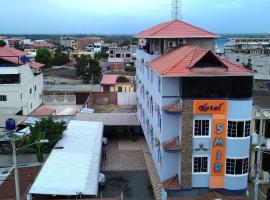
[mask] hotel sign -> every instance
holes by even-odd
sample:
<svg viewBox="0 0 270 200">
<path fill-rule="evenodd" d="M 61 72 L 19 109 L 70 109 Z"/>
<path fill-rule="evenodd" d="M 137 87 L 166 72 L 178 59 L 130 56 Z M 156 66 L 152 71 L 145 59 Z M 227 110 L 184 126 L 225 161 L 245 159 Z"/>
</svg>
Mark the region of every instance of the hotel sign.
<svg viewBox="0 0 270 200">
<path fill-rule="evenodd" d="M 220 188 L 224 188 L 224 176 L 225 172 L 226 152 L 226 146 L 227 124 L 227 101 L 223 100 L 199 100 L 194 102 L 194 114 L 205 114 L 212 115 L 212 134 L 211 141 L 212 145 L 211 149 L 210 174 L 210 188 L 214 188 L 216 189 Z"/>
</svg>

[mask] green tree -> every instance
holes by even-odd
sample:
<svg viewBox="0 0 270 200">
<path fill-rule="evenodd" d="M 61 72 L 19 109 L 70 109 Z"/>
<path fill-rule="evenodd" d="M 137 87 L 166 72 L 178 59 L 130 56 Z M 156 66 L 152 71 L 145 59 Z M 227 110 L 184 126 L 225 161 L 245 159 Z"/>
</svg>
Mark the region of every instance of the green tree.
<svg viewBox="0 0 270 200">
<path fill-rule="evenodd" d="M 6 46 L 6 42 L 4 40 L 0 40 L 0 47 L 2 47 Z"/>
<path fill-rule="evenodd" d="M 30 127 L 30 134 L 26 139 L 26 145 L 37 143 L 26 150 L 28 152 L 36 153 L 38 161 L 43 163 L 43 154 L 45 153 L 49 153 L 51 150 L 62 136 L 64 131 L 66 128 L 66 126 L 64 122 L 54 122 L 52 118 L 51 117 L 47 119 L 42 119 L 41 121 L 36 123 L 35 126 Z M 42 144 L 38 143 L 38 142 L 43 139 L 47 139 L 49 140 L 49 144 Z"/>
<path fill-rule="evenodd" d="M 63 53 L 55 53 L 53 58 L 52 59 L 52 64 L 58 66 L 64 65 L 65 64 L 69 62 L 69 58 L 67 54 Z"/>
<path fill-rule="evenodd" d="M 117 78 L 117 82 L 121 83 L 125 83 L 130 81 L 129 80 L 126 76 L 120 76 Z"/>
<path fill-rule="evenodd" d="M 104 50 L 100 50 L 102 51 L 95 53 L 94 58 L 98 60 L 104 59 L 108 59 L 108 55 L 109 56 Z"/>
<path fill-rule="evenodd" d="M 19 50 L 24 51 L 24 49 L 17 41 L 14 45 L 14 49 L 15 48 Z"/>
<path fill-rule="evenodd" d="M 241 65 L 247 69 L 252 70 L 253 63 L 252 65 L 251 61 L 248 61 L 248 63 L 241 63 L 243 64 Z"/>
<path fill-rule="evenodd" d="M 125 46 L 129 46 L 131 43 L 131 41 L 129 40 L 124 40 L 122 41 L 121 41 L 119 46 L 121 47 Z"/>
<path fill-rule="evenodd" d="M 81 57 L 76 59 L 77 63 L 75 66 L 77 76 L 81 76 L 84 82 L 86 83 L 90 83 L 92 80 L 93 77 L 93 83 L 95 84 L 99 83 L 101 74 L 101 68 L 99 64 L 99 61 L 88 56 L 82 55 Z"/>
<path fill-rule="evenodd" d="M 47 68 L 50 68 L 52 65 L 52 58 L 51 54 L 49 50 L 45 48 L 39 48 L 41 49 L 37 49 L 35 60 L 37 62 L 41 62 L 39 63 L 45 64 L 46 69 Z"/>
</svg>

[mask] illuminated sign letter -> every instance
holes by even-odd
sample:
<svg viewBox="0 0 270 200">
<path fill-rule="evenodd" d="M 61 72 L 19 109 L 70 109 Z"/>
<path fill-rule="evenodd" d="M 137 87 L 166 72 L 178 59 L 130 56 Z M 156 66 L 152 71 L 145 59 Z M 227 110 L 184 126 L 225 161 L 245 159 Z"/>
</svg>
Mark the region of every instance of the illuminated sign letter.
<svg viewBox="0 0 270 200">
<path fill-rule="evenodd" d="M 220 160 L 222 155 L 222 154 L 221 150 L 218 150 L 217 153 L 216 160 Z"/>
<path fill-rule="evenodd" d="M 218 134 L 222 134 L 223 132 L 223 124 L 219 123 L 216 125 L 216 133 Z"/>
<path fill-rule="evenodd" d="M 215 173 L 219 173 L 222 169 L 222 164 L 220 163 L 215 163 L 214 167 Z"/>
</svg>

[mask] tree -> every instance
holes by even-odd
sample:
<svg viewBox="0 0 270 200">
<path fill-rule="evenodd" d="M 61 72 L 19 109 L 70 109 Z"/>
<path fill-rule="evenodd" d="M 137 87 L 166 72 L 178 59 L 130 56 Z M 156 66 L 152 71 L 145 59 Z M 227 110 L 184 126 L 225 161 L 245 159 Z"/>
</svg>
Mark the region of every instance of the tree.
<svg viewBox="0 0 270 200">
<path fill-rule="evenodd" d="M 77 76 L 81 76 L 84 82 L 86 83 L 90 83 L 92 80 L 93 77 L 93 83 L 95 84 L 99 83 L 101 74 L 101 68 L 98 61 L 97 60 L 85 55 L 80 56 L 82 57 L 76 59 L 77 63 L 75 66 Z"/>
<path fill-rule="evenodd" d="M 4 40 L 0 40 L 0 47 L 2 47 L 6 46 L 6 42 Z"/>
<path fill-rule="evenodd" d="M 30 134 L 26 139 L 26 145 L 37 143 L 29 148 L 29 149 L 26 150 L 29 152 L 36 153 L 38 161 L 43 163 L 43 154 L 45 153 L 49 153 L 51 150 L 62 136 L 64 131 L 66 128 L 66 126 L 64 122 L 54 122 L 52 118 L 51 117 L 47 119 L 42 119 L 41 121 L 36 123 L 35 126 L 30 127 Z M 38 142 L 43 139 L 47 139 L 49 140 L 49 144 L 42 144 L 38 143 Z"/>
<path fill-rule="evenodd" d="M 24 49 L 17 41 L 14 45 L 14 49 L 15 48 L 19 50 L 24 51 Z"/>
<path fill-rule="evenodd" d="M 117 82 L 121 83 L 125 83 L 130 81 L 129 80 L 126 76 L 120 76 L 117 78 Z"/>
<path fill-rule="evenodd" d="M 108 55 L 109 56 L 104 50 L 100 50 L 102 51 L 95 53 L 94 58 L 98 60 L 104 59 L 108 59 Z"/>
<path fill-rule="evenodd" d="M 46 69 L 47 68 L 50 68 L 52 65 L 52 59 L 51 54 L 48 49 L 44 48 L 39 48 L 41 49 L 37 49 L 35 60 L 37 62 L 41 62 L 39 63 L 45 64 Z"/>
<path fill-rule="evenodd" d="M 252 65 L 251 61 L 247 61 L 249 62 L 245 64 L 246 63 L 242 63 L 242 66 L 246 68 L 247 69 L 252 70 L 253 63 Z"/>
<path fill-rule="evenodd" d="M 52 64 L 57 66 L 61 66 L 69 62 L 69 58 L 67 54 L 63 53 L 55 53 L 53 58 L 52 59 Z"/>
</svg>

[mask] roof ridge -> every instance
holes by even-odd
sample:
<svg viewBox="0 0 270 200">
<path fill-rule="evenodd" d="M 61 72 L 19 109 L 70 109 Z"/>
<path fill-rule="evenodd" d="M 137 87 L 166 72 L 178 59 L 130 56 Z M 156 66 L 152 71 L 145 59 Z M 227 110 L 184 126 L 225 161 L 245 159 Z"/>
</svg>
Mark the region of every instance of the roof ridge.
<svg viewBox="0 0 270 200">
<path fill-rule="evenodd" d="M 188 68 L 192 68 L 190 66 L 195 55 L 195 54 L 197 51 L 197 49 L 198 51 L 197 46 L 194 50 L 192 57 L 190 60 L 189 65 L 188 63 Z"/>
</svg>

